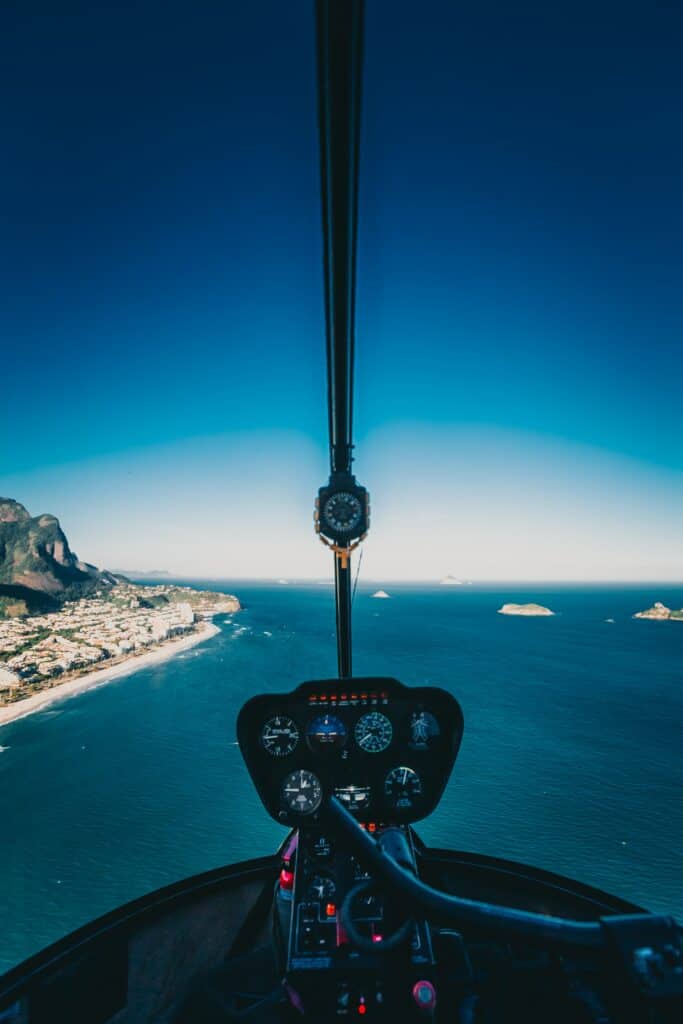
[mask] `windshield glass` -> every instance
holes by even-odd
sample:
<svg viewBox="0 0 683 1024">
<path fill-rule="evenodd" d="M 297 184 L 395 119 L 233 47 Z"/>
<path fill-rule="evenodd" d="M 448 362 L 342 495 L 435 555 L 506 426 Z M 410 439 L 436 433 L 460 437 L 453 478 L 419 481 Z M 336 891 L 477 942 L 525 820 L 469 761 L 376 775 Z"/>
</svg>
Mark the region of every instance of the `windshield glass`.
<svg viewBox="0 0 683 1024">
<path fill-rule="evenodd" d="M 314 21 L 312 5 L 264 3 L 187 10 L 187 5 L 145 5 L 142 12 L 16 5 L 3 13 L 3 222 L 0 380 L 0 861 L 1 971 L 96 916 L 177 879 L 275 850 L 287 832 L 267 816 L 250 782 L 236 742 L 235 717 L 247 697 L 336 674 L 333 563 L 312 529 L 313 498 L 328 472 Z M 462 750 L 438 809 L 416 829 L 427 843 L 531 863 L 683 919 L 681 765 L 683 607 L 680 241 L 682 148 L 675 130 L 683 96 L 680 18 L 673 9 L 628 8 L 618 20 L 577 5 L 475 8 L 430 1 L 418 18 L 408 3 L 367 5 L 360 181 L 354 470 L 373 495 L 372 532 L 354 561 L 354 671 L 444 687 L 457 696 L 466 715 Z"/>
</svg>

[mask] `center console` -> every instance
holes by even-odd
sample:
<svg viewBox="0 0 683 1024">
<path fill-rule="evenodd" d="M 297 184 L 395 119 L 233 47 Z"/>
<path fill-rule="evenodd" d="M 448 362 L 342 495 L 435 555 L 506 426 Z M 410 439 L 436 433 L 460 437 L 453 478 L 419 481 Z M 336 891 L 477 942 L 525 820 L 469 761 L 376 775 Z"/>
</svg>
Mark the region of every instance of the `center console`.
<svg viewBox="0 0 683 1024">
<path fill-rule="evenodd" d="M 406 1019 L 406 1012 L 428 1017 L 435 1006 L 434 960 L 429 929 L 425 921 L 410 921 L 398 906 L 387 906 L 381 893 L 358 860 L 338 848 L 321 827 L 301 828 L 280 879 L 280 907 L 290 917 L 285 972 L 288 995 L 293 1005 L 318 1019 L 357 1017 L 392 1020 Z M 411 835 L 407 826 L 400 827 L 401 835 L 414 863 Z M 384 825 L 369 822 L 365 827 L 381 837 Z M 344 922 L 348 918 L 358 941 L 352 941 Z M 346 915 L 341 909 L 351 893 L 350 904 Z M 321 971 L 325 971 L 325 983 L 321 985 Z"/>
</svg>

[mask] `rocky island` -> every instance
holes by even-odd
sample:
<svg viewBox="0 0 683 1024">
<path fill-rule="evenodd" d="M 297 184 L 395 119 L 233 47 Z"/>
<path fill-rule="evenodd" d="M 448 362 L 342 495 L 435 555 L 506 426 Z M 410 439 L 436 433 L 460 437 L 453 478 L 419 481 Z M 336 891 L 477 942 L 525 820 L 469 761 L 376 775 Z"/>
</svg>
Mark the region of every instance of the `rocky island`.
<svg viewBox="0 0 683 1024">
<path fill-rule="evenodd" d="M 653 606 L 647 610 L 636 613 L 633 618 L 660 620 L 674 620 L 683 621 L 683 609 L 675 610 L 670 609 L 661 602 L 656 602 Z"/>
<path fill-rule="evenodd" d="M 159 660 L 195 644 L 218 631 L 210 620 L 217 614 L 240 611 L 240 601 L 231 595 L 170 584 L 138 585 L 121 576 L 80 561 L 72 551 L 56 517 L 47 515 L 32 517 L 16 500 L 0 498 L 0 725 L 55 700 Z"/>
<path fill-rule="evenodd" d="M 528 616 L 551 616 L 555 614 L 553 611 L 546 607 L 536 603 L 519 604 L 511 603 L 506 603 L 498 610 L 498 614 Z"/>
</svg>

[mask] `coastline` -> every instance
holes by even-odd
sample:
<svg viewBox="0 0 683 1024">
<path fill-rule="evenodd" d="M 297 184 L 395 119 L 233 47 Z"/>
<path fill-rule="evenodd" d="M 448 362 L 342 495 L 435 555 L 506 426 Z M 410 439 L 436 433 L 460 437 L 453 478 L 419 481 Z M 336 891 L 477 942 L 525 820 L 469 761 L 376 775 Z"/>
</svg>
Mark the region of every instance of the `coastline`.
<svg viewBox="0 0 683 1024">
<path fill-rule="evenodd" d="M 103 668 L 97 669 L 63 682 L 25 698 L 0 708 L 0 728 L 16 720 L 45 709 L 49 705 L 103 685 L 115 679 L 121 678 L 147 667 L 164 662 L 180 652 L 191 648 L 222 631 L 213 621 L 201 623 L 198 629 L 188 636 L 170 640 L 155 648 L 132 656 Z"/>
</svg>

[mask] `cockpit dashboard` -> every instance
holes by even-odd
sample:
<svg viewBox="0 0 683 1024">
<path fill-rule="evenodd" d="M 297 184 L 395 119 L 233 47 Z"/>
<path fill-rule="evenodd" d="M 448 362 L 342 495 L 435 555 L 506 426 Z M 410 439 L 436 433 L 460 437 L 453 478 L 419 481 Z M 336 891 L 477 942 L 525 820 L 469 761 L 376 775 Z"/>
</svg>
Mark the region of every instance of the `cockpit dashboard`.
<svg viewBox="0 0 683 1024">
<path fill-rule="evenodd" d="M 369 677 L 344 680 L 333 679 L 303 683 L 290 693 L 260 695 L 249 700 L 241 710 L 237 725 L 238 742 L 252 779 L 266 810 L 276 821 L 292 827 L 316 820 L 327 796 L 335 795 L 362 823 L 414 823 L 431 813 L 438 803 L 453 768 L 463 733 L 463 714 L 457 700 L 445 690 L 433 687 L 407 687 L 393 678 Z"/>
</svg>

